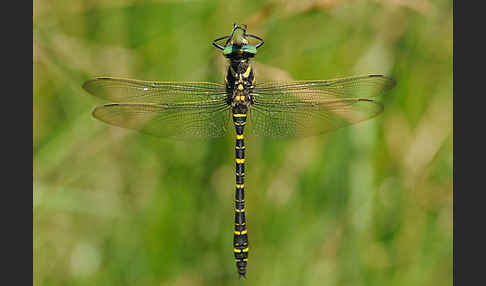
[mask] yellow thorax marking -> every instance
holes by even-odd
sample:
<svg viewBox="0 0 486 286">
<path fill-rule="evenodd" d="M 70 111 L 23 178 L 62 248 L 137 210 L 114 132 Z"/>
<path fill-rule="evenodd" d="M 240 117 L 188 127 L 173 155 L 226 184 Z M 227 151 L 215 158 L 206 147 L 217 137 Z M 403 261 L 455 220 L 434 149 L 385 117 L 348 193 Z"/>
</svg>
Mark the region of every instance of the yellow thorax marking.
<svg viewBox="0 0 486 286">
<path fill-rule="evenodd" d="M 243 187 L 244 189 L 244 184 L 236 184 L 236 188 L 242 189 Z"/>
<path fill-rule="evenodd" d="M 250 74 L 251 70 L 251 66 L 248 66 L 248 67 L 244 74 L 243 75 L 244 78 L 248 78 Z"/>
<path fill-rule="evenodd" d="M 240 212 L 245 212 L 245 208 L 241 209 L 235 209 L 235 212 L 242 213 Z"/>
</svg>

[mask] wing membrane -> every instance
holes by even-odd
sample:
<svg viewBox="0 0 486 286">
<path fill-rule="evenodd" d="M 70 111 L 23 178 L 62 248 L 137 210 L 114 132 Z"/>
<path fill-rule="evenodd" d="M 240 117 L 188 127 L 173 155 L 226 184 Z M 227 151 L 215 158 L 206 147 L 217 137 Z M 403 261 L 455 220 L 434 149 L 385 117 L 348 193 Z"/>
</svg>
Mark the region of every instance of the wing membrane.
<svg viewBox="0 0 486 286">
<path fill-rule="evenodd" d="M 93 112 L 94 117 L 109 124 L 135 130 L 158 137 L 167 137 L 179 139 L 189 139 L 196 138 L 200 139 L 209 138 L 220 137 L 225 135 L 228 127 L 229 115 L 229 106 L 221 103 L 216 103 L 204 106 L 191 104 L 171 105 L 173 104 L 163 105 L 140 103 L 115 103 L 97 107 Z"/>
<path fill-rule="evenodd" d="M 347 125 L 354 124 L 372 118 L 383 111 L 383 106 L 371 98 L 391 89 L 395 84 L 394 80 L 380 75 L 361 76 L 330 80 L 263 83 L 255 86 L 253 95 L 254 103 L 251 110 L 250 123 L 251 132 L 257 136 L 278 137 L 307 136 L 325 133 Z"/>
<path fill-rule="evenodd" d="M 202 100 L 217 99 L 224 100 L 226 97 L 226 90 L 223 84 L 204 82 L 172 82 L 146 81 L 105 77 L 86 81 L 83 87 L 88 92 L 97 97 L 114 102 L 140 102 L 161 104 L 195 102 Z"/>
<path fill-rule="evenodd" d="M 323 99 L 346 98 L 366 98 L 378 96 L 394 87 L 396 83 L 393 79 L 382 75 L 366 75 L 360 76 L 328 80 L 314 80 L 287 82 L 280 82 L 256 83 L 254 91 L 257 95 L 263 95 L 259 99 L 264 102 L 267 101 L 276 101 L 278 102 L 291 100 L 293 97 L 286 97 L 287 94 L 293 94 L 297 99 L 305 98 L 314 99 L 319 98 Z"/>
</svg>

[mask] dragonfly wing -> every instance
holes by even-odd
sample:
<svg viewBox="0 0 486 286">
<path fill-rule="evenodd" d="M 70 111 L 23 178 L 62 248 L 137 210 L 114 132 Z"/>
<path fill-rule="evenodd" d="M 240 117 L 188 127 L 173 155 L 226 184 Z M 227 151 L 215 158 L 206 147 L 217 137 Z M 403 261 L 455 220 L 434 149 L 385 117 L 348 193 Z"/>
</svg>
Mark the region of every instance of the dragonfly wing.
<svg viewBox="0 0 486 286">
<path fill-rule="evenodd" d="M 253 134 L 258 136 L 275 137 L 310 136 L 325 133 L 342 127 L 360 122 L 374 117 L 383 111 L 383 105 L 368 97 L 374 97 L 392 88 L 395 83 L 392 79 L 382 76 L 373 75 L 321 81 L 306 81 L 275 83 L 266 83 L 255 86 L 253 95 L 254 103 L 250 111 L 250 122 L 249 126 Z"/>
<path fill-rule="evenodd" d="M 226 102 L 227 96 L 225 86 L 221 84 L 204 82 L 168 82 L 146 81 L 104 77 L 86 81 L 83 88 L 94 96 L 113 102 L 96 108 L 93 112 L 94 117 L 109 124 L 117 126 L 141 131 L 141 132 L 159 137 L 170 137 L 180 139 L 219 137 L 225 135 L 229 118 L 229 108 Z"/>
<path fill-rule="evenodd" d="M 104 77 L 89 80 L 84 83 L 83 88 L 91 94 L 97 97 L 114 102 L 140 102 L 162 104 L 166 104 L 206 100 L 225 100 L 226 96 L 226 90 L 223 84 L 204 82 L 171 82 L 149 81 Z"/>
<path fill-rule="evenodd" d="M 288 82 L 270 82 L 257 84 L 254 90 L 257 94 L 265 95 L 259 98 L 262 101 L 266 101 L 284 100 L 285 95 L 290 93 L 296 95 L 298 99 L 307 98 L 314 99 L 318 97 L 322 99 L 349 98 L 365 98 L 376 97 L 393 88 L 396 84 L 394 79 L 381 75 L 365 75 L 359 76 L 327 80 L 312 80 Z"/>
<path fill-rule="evenodd" d="M 280 105 L 277 107 L 269 107 L 266 105 L 254 105 L 250 111 L 250 121 L 249 128 L 254 135 L 268 137 L 282 137 L 309 136 L 323 134 L 345 126 L 357 123 L 374 117 L 383 111 L 383 106 L 379 103 L 372 100 L 349 99 L 345 100 L 336 100 L 332 102 L 309 103 Z"/>
<path fill-rule="evenodd" d="M 228 127 L 229 117 L 229 108 L 226 104 L 216 103 L 210 105 L 192 104 L 164 104 L 166 105 L 143 103 L 114 103 L 98 106 L 93 112 L 93 116 L 98 119 L 112 125 L 135 130 L 158 137 L 165 137 L 185 140 L 196 138 L 200 139 L 220 137 L 225 135 Z"/>
</svg>

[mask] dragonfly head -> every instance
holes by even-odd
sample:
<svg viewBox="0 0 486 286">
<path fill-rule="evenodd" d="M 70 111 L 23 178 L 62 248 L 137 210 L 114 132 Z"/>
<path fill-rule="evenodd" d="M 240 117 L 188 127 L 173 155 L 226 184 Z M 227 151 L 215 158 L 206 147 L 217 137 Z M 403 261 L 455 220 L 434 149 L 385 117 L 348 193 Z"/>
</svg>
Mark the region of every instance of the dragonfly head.
<svg viewBox="0 0 486 286">
<path fill-rule="evenodd" d="M 236 23 L 234 23 L 232 31 L 226 43 L 226 46 L 231 45 L 237 46 L 241 46 L 248 45 L 248 41 L 246 37 L 246 32 L 247 26 L 244 24 L 239 25 Z"/>
<path fill-rule="evenodd" d="M 230 59 L 237 58 L 249 58 L 255 56 L 258 47 L 260 47 L 263 43 L 263 39 L 253 35 L 246 33 L 247 26 L 244 24 L 240 24 L 234 23 L 233 28 L 230 35 L 219 38 L 213 41 L 213 45 L 223 51 L 224 56 Z M 255 38 L 261 41 L 256 45 L 250 45 L 248 38 Z M 226 40 L 224 46 L 217 43 L 222 40 Z"/>
</svg>

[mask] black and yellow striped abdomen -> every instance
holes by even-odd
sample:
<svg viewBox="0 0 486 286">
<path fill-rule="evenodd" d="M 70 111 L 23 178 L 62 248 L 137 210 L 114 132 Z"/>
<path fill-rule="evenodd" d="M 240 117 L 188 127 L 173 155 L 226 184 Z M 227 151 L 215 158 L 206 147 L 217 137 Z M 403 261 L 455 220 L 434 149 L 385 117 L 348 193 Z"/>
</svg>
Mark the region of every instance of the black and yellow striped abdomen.
<svg viewBox="0 0 486 286">
<path fill-rule="evenodd" d="M 240 278 L 244 278 L 246 274 L 246 269 L 248 258 L 249 243 L 248 242 L 247 228 L 245 214 L 245 206 L 244 183 L 245 170 L 244 166 L 245 160 L 245 149 L 243 132 L 247 117 L 247 113 L 233 113 L 233 121 L 235 126 L 236 132 L 235 158 L 236 168 L 236 179 L 235 200 L 234 204 L 235 210 L 235 217 L 234 238 L 233 242 L 236 264 Z"/>
</svg>

